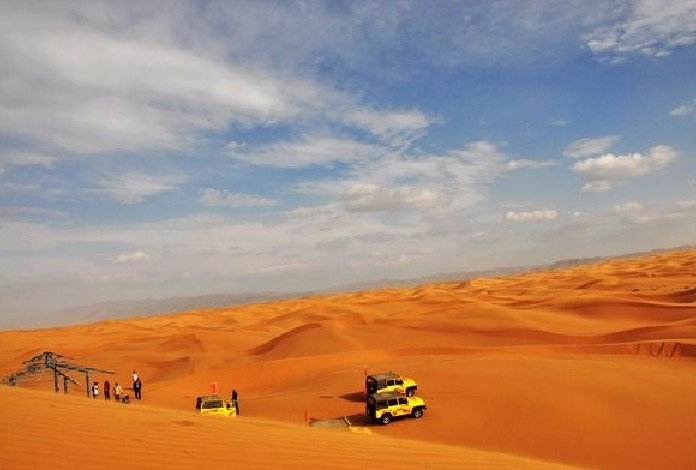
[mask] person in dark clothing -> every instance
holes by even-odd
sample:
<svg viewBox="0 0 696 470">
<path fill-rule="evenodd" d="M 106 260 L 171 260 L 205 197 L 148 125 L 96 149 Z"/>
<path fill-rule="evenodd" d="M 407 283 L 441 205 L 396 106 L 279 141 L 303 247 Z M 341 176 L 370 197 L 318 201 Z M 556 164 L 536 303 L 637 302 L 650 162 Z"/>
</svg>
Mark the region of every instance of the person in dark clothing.
<svg viewBox="0 0 696 470">
<path fill-rule="evenodd" d="M 239 416 L 239 407 L 238 394 L 235 388 L 234 390 L 233 388 L 231 396 L 231 401 L 235 408 L 237 416 L 238 414 Z"/>
<path fill-rule="evenodd" d="M 107 381 L 105 381 L 103 386 L 104 388 L 104 397 L 106 400 L 110 400 L 111 399 L 110 392 L 110 383 L 107 379 Z"/>
<path fill-rule="evenodd" d="M 141 380 L 138 376 L 134 382 L 133 384 L 133 388 L 135 396 L 136 399 L 141 400 L 142 398 L 141 392 L 142 386 Z"/>
</svg>

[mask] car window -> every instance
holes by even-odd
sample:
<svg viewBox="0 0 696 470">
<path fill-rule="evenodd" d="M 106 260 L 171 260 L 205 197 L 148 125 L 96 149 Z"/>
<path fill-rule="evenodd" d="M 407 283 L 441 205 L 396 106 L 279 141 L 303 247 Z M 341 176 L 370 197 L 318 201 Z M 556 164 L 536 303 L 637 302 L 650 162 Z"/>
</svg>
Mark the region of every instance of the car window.
<svg viewBox="0 0 696 470">
<path fill-rule="evenodd" d="M 393 380 L 388 380 L 387 382 L 387 386 L 393 386 L 395 383 L 395 381 Z"/>
<path fill-rule="evenodd" d="M 379 409 L 383 409 L 387 407 L 387 402 L 385 401 L 378 401 L 376 405 L 376 408 Z"/>
<path fill-rule="evenodd" d="M 399 379 L 400 380 L 395 380 L 395 384 L 398 385 L 403 385 L 403 380 Z"/>
<path fill-rule="evenodd" d="M 208 401 L 203 403 L 203 409 L 208 409 L 223 408 L 223 402 L 220 400 L 215 400 L 211 401 Z"/>
<path fill-rule="evenodd" d="M 396 399 L 389 399 L 388 401 L 388 405 L 390 406 L 394 406 L 398 404 L 398 400 Z"/>
<path fill-rule="evenodd" d="M 406 405 L 408 404 L 408 400 L 405 398 L 399 398 L 398 400 L 400 405 Z"/>
</svg>

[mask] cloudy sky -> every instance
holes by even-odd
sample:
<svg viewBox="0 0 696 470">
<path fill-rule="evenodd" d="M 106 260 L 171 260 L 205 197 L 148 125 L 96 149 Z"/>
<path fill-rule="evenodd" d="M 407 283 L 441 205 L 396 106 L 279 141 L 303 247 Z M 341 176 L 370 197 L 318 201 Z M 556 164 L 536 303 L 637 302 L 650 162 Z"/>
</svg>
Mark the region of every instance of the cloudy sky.
<svg viewBox="0 0 696 470">
<path fill-rule="evenodd" d="M 145 298 L 225 292 L 313 290 L 364 281 L 549 262 L 557 259 L 621 253 L 696 243 L 696 0 L 579 1 L 514 1 L 270 2 L 59 2 L 5 1 L 0 3 L 0 316 L 36 313 L 103 300 Z"/>
</svg>

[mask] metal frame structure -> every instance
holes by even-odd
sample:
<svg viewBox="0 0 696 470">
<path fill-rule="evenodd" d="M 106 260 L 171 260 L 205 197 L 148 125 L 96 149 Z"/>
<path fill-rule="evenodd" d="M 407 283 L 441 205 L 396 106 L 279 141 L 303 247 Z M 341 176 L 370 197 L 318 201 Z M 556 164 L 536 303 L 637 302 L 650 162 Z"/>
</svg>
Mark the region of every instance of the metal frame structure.
<svg viewBox="0 0 696 470">
<path fill-rule="evenodd" d="M 83 366 L 71 363 L 72 358 L 54 352 L 46 351 L 23 362 L 24 366 L 23 368 L 6 377 L 3 382 L 13 386 L 17 385 L 18 379 L 23 377 L 41 373 L 45 370 L 52 370 L 54 378 L 54 386 L 55 392 L 59 392 L 59 377 L 63 377 L 63 392 L 68 393 L 70 382 L 77 386 L 80 383 L 69 375 L 68 371 L 80 372 L 85 374 L 85 384 L 87 397 L 92 398 L 91 383 L 91 378 L 93 373 L 114 374 L 113 371 L 92 367 Z"/>
</svg>

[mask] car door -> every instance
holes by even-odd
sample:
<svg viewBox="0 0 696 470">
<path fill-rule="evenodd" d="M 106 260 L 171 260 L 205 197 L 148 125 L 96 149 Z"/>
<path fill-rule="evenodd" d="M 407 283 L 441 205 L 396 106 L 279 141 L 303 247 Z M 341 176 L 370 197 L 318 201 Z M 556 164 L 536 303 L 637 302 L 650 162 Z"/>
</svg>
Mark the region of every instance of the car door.
<svg viewBox="0 0 696 470">
<path fill-rule="evenodd" d="M 399 406 L 399 415 L 409 415 L 411 412 L 411 408 L 409 405 L 408 399 L 406 398 L 398 398 Z"/>
<path fill-rule="evenodd" d="M 399 408 L 398 399 L 394 398 L 393 399 L 389 399 L 387 402 L 388 408 L 389 413 L 393 416 L 399 416 Z"/>
</svg>

